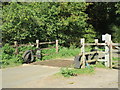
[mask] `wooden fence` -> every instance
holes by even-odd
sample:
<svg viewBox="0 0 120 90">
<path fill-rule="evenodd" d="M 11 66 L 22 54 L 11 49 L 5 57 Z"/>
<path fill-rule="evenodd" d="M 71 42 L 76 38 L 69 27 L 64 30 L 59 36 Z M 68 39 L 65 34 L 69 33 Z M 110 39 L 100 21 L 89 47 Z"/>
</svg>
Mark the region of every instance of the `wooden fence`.
<svg viewBox="0 0 120 90">
<path fill-rule="evenodd" d="M 18 47 L 25 46 L 36 46 L 37 51 L 38 50 L 42 50 L 47 49 L 56 48 L 56 52 L 54 53 L 58 53 L 58 40 L 51 42 L 39 42 L 39 40 L 36 40 L 36 43 L 28 44 L 18 44 L 18 42 L 16 41 L 14 41 L 14 45 L 13 46 L 15 49 L 15 53 L 16 55 L 19 54 Z M 45 44 L 56 44 L 56 46 L 54 47 L 44 48 L 40 48 L 40 45 L 44 45 Z M 48 54 L 41 54 L 44 55 L 50 55 Z M 35 56 L 35 55 L 34 54 L 34 56 Z"/>
<path fill-rule="evenodd" d="M 120 46 L 120 43 L 112 43 L 111 36 L 112 35 L 106 34 L 105 34 L 102 39 L 102 40 L 106 42 L 104 43 L 98 43 L 98 39 L 95 39 L 95 43 L 85 43 L 85 39 L 83 37 L 81 40 L 81 45 L 82 45 L 81 49 L 81 53 L 80 54 L 78 54 L 82 56 L 81 61 L 83 65 L 82 64 L 82 68 L 85 68 L 85 63 L 87 62 L 100 61 L 104 61 L 105 62 L 105 66 L 108 67 L 110 67 L 111 69 L 112 65 L 112 47 L 115 46 Z M 92 52 L 85 52 L 85 46 L 90 46 L 88 45 L 102 46 L 106 47 L 105 48 L 105 51 L 103 52 L 98 51 Z M 97 59 L 89 60 L 85 61 L 85 55 L 94 54 L 95 53 L 103 53 L 105 55 L 105 59 L 100 59 L 102 60 L 99 59 L 95 60 Z"/>
</svg>

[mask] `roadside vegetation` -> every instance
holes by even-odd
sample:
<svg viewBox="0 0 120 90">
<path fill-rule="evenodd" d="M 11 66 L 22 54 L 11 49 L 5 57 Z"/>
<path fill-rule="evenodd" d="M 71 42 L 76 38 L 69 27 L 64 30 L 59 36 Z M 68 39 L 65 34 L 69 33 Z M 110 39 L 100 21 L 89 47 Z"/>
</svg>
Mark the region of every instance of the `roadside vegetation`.
<svg viewBox="0 0 120 90">
<path fill-rule="evenodd" d="M 83 74 L 93 74 L 94 72 L 94 67 L 90 66 L 90 67 L 80 69 L 70 68 L 61 68 L 59 74 L 63 75 L 65 77 L 78 76 L 76 75 Z"/>
<path fill-rule="evenodd" d="M 97 62 L 96 64 L 90 65 L 85 68 L 75 69 L 76 68 L 71 68 L 65 67 L 67 68 L 61 68 L 60 71 L 57 75 L 61 75 L 65 77 L 77 76 L 78 75 L 87 74 L 88 75 L 89 74 L 90 75 L 95 73 L 95 68 L 99 68 L 110 69 L 104 65 L 104 62 Z M 120 60 L 120 58 L 117 58 L 113 57 L 113 62 L 113 65 L 118 64 L 120 63 L 118 63 Z M 114 61 L 118 61 L 116 62 L 114 62 Z"/>
<path fill-rule="evenodd" d="M 120 41 L 120 2 L 113 2 L 115 3 L 107 2 L 89 2 L 91 3 L 85 2 L 29 2 L 31 3 L 23 2 L 2 2 L 2 14 L 2 27 L 0 27 L 2 30 L 2 35 L 1 35 L 3 47 L 0 50 L 3 53 L 0 53 L 1 58 L 1 62 L 2 68 L 14 66 L 23 64 L 23 60 L 22 57 L 23 53 L 27 50 L 33 50 L 36 48 L 34 47 L 20 47 L 18 48 L 19 52 L 18 56 L 14 54 L 15 50 L 15 48 L 11 47 L 12 46 L 14 41 L 16 41 L 21 44 L 33 43 L 37 39 L 41 42 L 54 41 L 57 39 L 59 42 L 59 53 L 52 54 L 47 56 L 42 55 L 42 56 L 41 60 L 36 58 L 36 61 L 44 60 L 48 60 L 52 59 L 61 58 L 73 57 L 79 54 L 80 52 L 79 43 L 80 45 L 80 38 L 85 38 L 86 42 L 93 42 L 96 38 L 100 39 L 103 34 L 107 33 L 111 34 L 113 43 L 114 42 L 119 43 Z M 55 48 L 48 50 L 41 50 L 42 54 L 49 54 L 55 52 Z M 87 47 L 85 51 L 90 51 L 92 47 Z M 99 49 L 104 51 L 104 48 Z M 115 58 L 113 58 L 113 60 L 118 60 Z M 102 42 L 101 40 L 98 41 Z"/>
<path fill-rule="evenodd" d="M 10 45 L 9 44 L 5 44 L 0 50 L 1 50 L 1 55 L 0 53 L 1 57 L 1 63 L 0 63 L 2 66 L 2 68 L 17 66 L 23 64 L 24 62 L 22 58 L 23 53 L 27 50 L 34 50 L 37 48 L 29 46 L 20 47 L 18 48 L 19 52 L 19 54 L 17 55 L 15 55 L 15 48 L 14 48 Z M 56 52 L 55 48 L 43 50 L 42 49 L 41 54 L 51 54 L 49 55 L 42 55 L 41 59 L 35 58 L 36 63 L 37 61 L 50 60 L 60 58 L 69 58 L 77 56 L 80 52 L 80 48 L 73 45 L 72 45 L 69 47 L 64 47 L 59 45 L 59 51 L 58 53 L 54 53 Z M 104 64 L 103 63 L 99 63 L 99 64 L 94 65 L 94 67 L 104 67 Z M 89 47 L 88 47 L 84 50 L 87 51 L 89 51 L 93 48 Z M 120 58 L 115 58 L 114 56 L 113 61 L 116 61 L 120 60 Z M 114 63 L 112 64 L 114 64 L 118 63 L 116 62 Z M 102 50 L 104 49 L 99 49 Z M 51 47 L 50 45 L 49 47 Z"/>
<path fill-rule="evenodd" d="M 20 47 L 18 48 L 19 54 L 17 55 L 15 55 L 15 48 L 11 47 L 11 45 L 7 44 L 5 44 L 1 49 L 2 53 L 0 54 L 2 58 L 1 60 L 2 64 L 2 68 L 14 66 L 20 65 L 24 63 L 23 59 L 22 58 L 23 53 L 27 50 L 35 50 L 35 47 L 26 46 L 22 47 Z M 51 55 L 42 56 L 41 59 L 39 59 L 35 58 L 35 61 L 50 60 L 58 58 L 64 58 L 73 57 L 79 54 L 80 52 L 80 48 L 75 48 L 74 46 L 68 47 L 70 48 L 66 47 L 59 46 L 59 52 L 57 53 L 55 53 L 55 48 L 44 50 L 41 51 L 41 54 L 49 54 Z M 50 54 L 53 53 L 55 54 Z"/>
</svg>

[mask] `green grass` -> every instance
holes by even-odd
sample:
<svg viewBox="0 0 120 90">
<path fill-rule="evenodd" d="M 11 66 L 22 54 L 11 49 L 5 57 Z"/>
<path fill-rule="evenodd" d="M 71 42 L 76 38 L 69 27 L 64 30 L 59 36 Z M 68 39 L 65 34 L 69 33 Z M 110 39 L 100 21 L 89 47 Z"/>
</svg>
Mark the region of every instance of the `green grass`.
<svg viewBox="0 0 120 90">
<path fill-rule="evenodd" d="M 51 55 L 42 56 L 42 58 L 40 59 L 36 59 L 36 61 L 46 60 L 50 60 L 60 58 L 68 58 L 77 56 L 80 52 L 80 48 L 74 47 L 76 46 L 65 47 L 59 46 L 59 51 L 60 52 L 56 53 L 55 54 L 56 50 L 55 48 L 43 50 L 41 51 L 43 55 L 44 54 L 49 54 Z M 21 53 L 18 55 L 17 56 L 15 55 L 14 54 L 15 49 L 11 47 L 9 46 L 11 45 L 6 44 L 6 45 L 2 47 L 2 51 L 3 51 L 1 55 L 0 55 L 2 58 L 2 66 L 3 68 L 21 65 L 23 62 L 22 58 L 21 58 L 23 53 Z M 36 48 L 34 47 L 29 47 L 25 46 L 27 47 L 20 47 L 18 48 L 20 52 L 23 52 L 27 50 L 34 49 Z M 91 50 L 91 47 L 86 47 L 85 50 L 87 52 Z M 48 46 L 51 47 L 53 46 Z"/>
<path fill-rule="evenodd" d="M 77 47 L 72 46 L 68 48 L 69 47 L 63 47 L 59 46 L 59 52 L 57 53 L 55 53 L 55 48 L 46 50 L 42 50 L 42 54 L 48 54 L 53 53 L 53 54 L 45 56 L 42 57 L 42 60 L 57 59 L 58 58 L 68 58 L 77 56 L 80 52 L 81 54 L 80 50 L 81 52 L 80 48 L 75 48 Z M 86 51 L 90 51 L 90 49 L 92 48 L 88 47 L 84 50 Z M 38 59 L 37 61 L 39 61 Z"/>
<path fill-rule="evenodd" d="M 3 46 L 1 50 L 2 50 L 2 54 L 1 52 L 0 56 L 2 59 L 2 68 L 11 67 L 21 65 L 23 63 L 22 56 L 24 52 L 25 51 L 27 50 L 34 49 L 36 48 L 28 47 L 22 47 L 18 48 L 20 52 L 23 52 L 23 53 L 17 54 L 19 55 L 14 55 L 14 53 L 15 49 L 11 47 L 9 46 L 11 45 L 5 44 L 7 45 Z M 42 50 L 42 54 L 47 54 L 51 54 L 51 55 L 43 56 L 42 55 L 42 59 L 36 59 L 36 61 L 45 60 L 50 60 L 58 58 L 66 58 L 73 57 L 79 54 L 80 52 L 80 48 L 71 47 L 67 48 L 68 47 L 63 47 L 59 46 L 59 52 L 55 54 L 55 52 L 55 48 L 44 50 Z M 54 53 L 54 54 L 52 54 L 50 53 Z"/>
<path fill-rule="evenodd" d="M 65 77 L 69 77 L 78 75 L 85 74 L 90 75 L 95 73 L 95 68 L 102 68 L 109 69 L 103 64 L 105 63 L 99 62 L 97 64 L 91 65 L 89 67 L 77 69 L 73 68 L 66 68 L 68 67 L 64 68 L 61 68 L 59 73 L 56 75 L 64 76 Z"/>
<path fill-rule="evenodd" d="M 117 66 L 119 65 L 120 57 L 114 57 L 112 59 L 113 61 L 112 62 L 113 67 L 114 65 Z"/>
<path fill-rule="evenodd" d="M 75 69 L 76 68 L 69 69 L 71 68 L 61 68 L 59 74 L 63 75 L 65 77 L 76 76 L 82 74 L 93 74 L 94 72 L 94 67 L 90 66 L 89 68 Z"/>
<path fill-rule="evenodd" d="M 91 65 L 92 67 L 103 68 L 107 68 L 104 64 L 104 62 L 98 62 L 97 64 Z"/>
<path fill-rule="evenodd" d="M 18 66 L 22 65 L 22 63 L 11 63 L 8 65 L 2 64 L 1 66 L 2 68 L 6 68 Z"/>
<path fill-rule="evenodd" d="M 112 60 L 115 61 L 120 61 L 120 57 L 113 57 Z"/>
<path fill-rule="evenodd" d="M 55 53 L 55 48 L 47 50 L 43 50 L 42 53 L 45 54 L 53 53 L 53 54 L 45 56 L 42 57 L 42 60 L 46 60 L 60 58 L 66 58 L 73 57 L 79 54 L 80 52 L 80 48 L 71 48 L 63 47 L 59 47 L 59 52 L 57 53 Z"/>
</svg>

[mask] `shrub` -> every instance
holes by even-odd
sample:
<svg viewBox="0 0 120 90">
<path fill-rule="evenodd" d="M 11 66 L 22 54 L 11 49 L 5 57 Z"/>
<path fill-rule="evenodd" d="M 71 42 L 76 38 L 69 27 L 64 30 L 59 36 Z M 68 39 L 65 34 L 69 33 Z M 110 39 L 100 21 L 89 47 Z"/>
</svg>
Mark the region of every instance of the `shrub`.
<svg viewBox="0 0 120 90">
<path fill-rule="evenodd" d="M 2 59 L 1 57 L 2 61 L 1 59 L 3 69 L 4 67 L 13 66 L 19 65 L 23 63 L 23 61 L 22 57 L 23 53 L 27 50 L 31 50 L 35 48 L 30 46 L 20 47 L 18 48 L 19 52 L 23 52 L 21 53 L 20 53 L 17 55 L 14 54 L 15 50 L 16 49 L 12 47 L 8 44 L 5 44 L 2 48 L 2 54 L 1 55 Z"/>
<path fill-rule="evenodd" d="M 75 76 L 76 74 L 74 71 L 67 68 L 61 68 L 61 74 L 65 77 Z"/>
<path fill-rule="evenodd" d="M 2 48 L 2 52 L 6 54 L 12 55 L 15 50 L 14 48 L 10 47 L 10 45 L 9 44 L 5 44 Z"/>
</svg>

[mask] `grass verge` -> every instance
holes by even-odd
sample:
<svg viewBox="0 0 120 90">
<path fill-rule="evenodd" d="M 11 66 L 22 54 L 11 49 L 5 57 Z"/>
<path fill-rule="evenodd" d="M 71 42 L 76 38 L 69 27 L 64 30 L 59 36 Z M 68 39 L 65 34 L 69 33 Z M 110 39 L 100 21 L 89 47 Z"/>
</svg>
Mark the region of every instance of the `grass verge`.
<svg viewBox="0 0 120 90">
<path fill-rule="evenodd" d="M 75 68 L 70 69 L 72 68 L 61 68 L 59 74 L 63 75 L 65 77 L 76 76 L 80 74 L 93 74 L 94 72 L 94 67 L 90 66 L 89 68 L 75 69 Z"/>
</svg>

